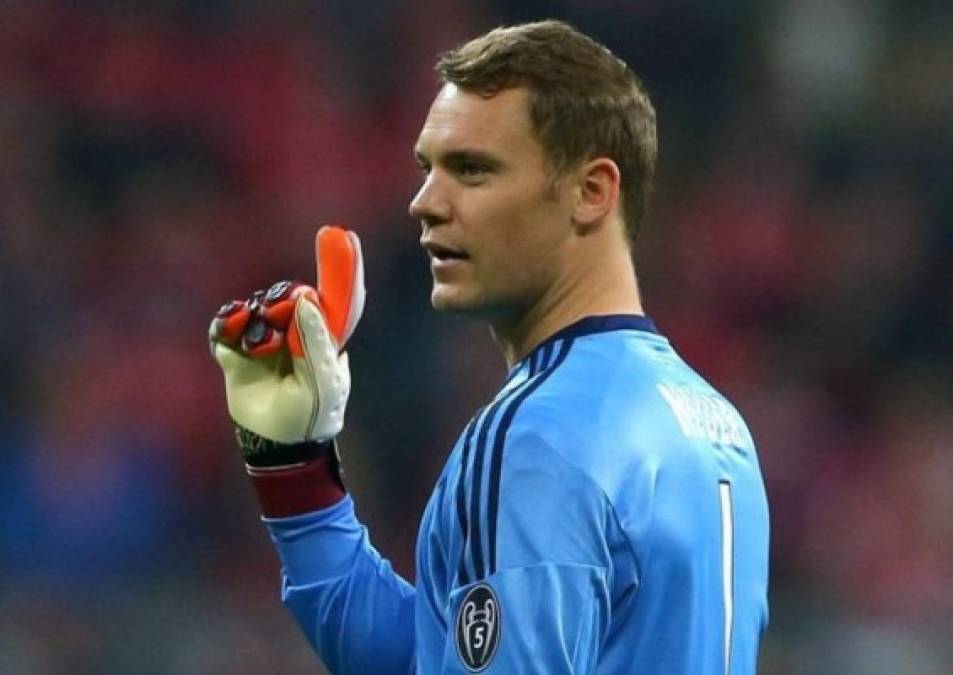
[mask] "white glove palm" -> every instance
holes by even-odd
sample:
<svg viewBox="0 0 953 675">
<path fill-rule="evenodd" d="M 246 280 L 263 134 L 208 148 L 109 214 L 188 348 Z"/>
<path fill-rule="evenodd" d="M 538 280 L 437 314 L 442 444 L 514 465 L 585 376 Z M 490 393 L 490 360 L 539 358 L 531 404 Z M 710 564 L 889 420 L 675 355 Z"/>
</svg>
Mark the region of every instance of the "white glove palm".
<svg viewBox="0 0 953 675">
<path fill-rule="evenodd" d="M 350 376 L 347 354 L 341 351 L 362 313 L 365 295 L 361 249 L 357 235 L 336 227 L 322 227 L 316 238 L 318 277 L 317 289 L 294 282 L 278 282 L 266 292 L 257 292 L 249 300 L 232 302 L 222 307 L 212 322 L 209 335 L 213 356 L 223 370 L 229 414 L 239 428 L 241 445 L 256 444 L 254 437 L 282 445 L 329 441 L 341 431 L 350 387 Z M 262 451 L 261 447 L 242 447 L 247 456 Z"/>
</svg>

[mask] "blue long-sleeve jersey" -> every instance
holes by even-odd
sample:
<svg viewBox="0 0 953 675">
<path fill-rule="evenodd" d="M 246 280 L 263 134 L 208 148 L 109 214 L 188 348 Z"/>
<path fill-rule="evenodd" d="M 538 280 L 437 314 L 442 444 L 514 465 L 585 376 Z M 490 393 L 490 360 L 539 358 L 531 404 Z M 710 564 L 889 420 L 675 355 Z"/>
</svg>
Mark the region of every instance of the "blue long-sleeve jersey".
<svg viewBox="0 0 953 675">
<path fill-rule="evenodd" d="M 759 638 L 767 623 L 768 508 L 755 449 L 747 428 L 733 407 L 683 362 L 645 316 L 589 317 L 555 334 L 514 367 L 496 397 L 473 417 L 451 452 L 423 516 L 417 544 L 417 588 L 402 580 L 372 547 L 348 497 L 330 508 L 291 518 L 266 519 L 283 564 L 283 598 L 331 672 L 354 674 L 518 673 L 626 675 L 745 675 L 755 673 Z"/>
</svg>

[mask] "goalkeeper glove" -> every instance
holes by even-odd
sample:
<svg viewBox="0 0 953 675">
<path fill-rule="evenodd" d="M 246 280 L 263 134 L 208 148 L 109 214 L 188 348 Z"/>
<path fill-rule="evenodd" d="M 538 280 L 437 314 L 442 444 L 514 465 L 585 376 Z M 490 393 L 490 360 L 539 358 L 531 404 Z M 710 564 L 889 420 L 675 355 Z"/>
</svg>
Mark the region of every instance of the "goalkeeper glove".
<svg viewBox="0 0 953 675">
<path fill-rule="evenodd" d="M 291 280 L 278 282 L 266 291 L 257 291 L 248 300 L 228 302 L 214 316 L 209 331 L 210 350 L 224 373 L 227 405 L 249 473 L 300 466 L 321 458 L 333 465 L 333 477 L 340 483 L 333 440 L 341 430 L 350 387 L 350 377 L 347 355 L 342 350 L 363 311 L 365 295 L 361 247 L 357 234 L 332 225 L 320 228 L 315 240 L 318 276 L 317 289 Z"/>
</svg>

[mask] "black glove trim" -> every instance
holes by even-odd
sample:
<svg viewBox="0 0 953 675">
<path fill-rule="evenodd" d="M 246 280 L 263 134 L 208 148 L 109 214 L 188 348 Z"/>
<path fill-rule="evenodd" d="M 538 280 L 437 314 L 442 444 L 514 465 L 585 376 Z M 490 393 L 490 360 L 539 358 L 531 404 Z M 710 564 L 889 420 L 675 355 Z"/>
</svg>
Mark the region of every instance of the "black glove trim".
<svg viewBox="0 0 953 675">
<path fill-rule="evenodd" d="M 334 459 L 334 464 L 337 464 L 337 454 L 334 439 L 324 442 L 308 441 L 291 444 L 280 443 L 263 437 L 236 424 L 235 428 L 236 438 L 243 458 L 247 465 L 253 468 L 266 468 L 292 465 L 305 463 L 330 454 Z"/>
</svg>

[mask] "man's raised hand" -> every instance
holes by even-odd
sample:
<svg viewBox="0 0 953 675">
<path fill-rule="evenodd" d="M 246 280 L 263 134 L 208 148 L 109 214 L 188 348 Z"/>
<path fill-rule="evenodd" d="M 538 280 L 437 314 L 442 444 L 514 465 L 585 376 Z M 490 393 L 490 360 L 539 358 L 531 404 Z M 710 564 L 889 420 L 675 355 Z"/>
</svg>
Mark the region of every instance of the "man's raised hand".
<svg viewBox="0 0 953 675">
<path fill-rule="evenodd" d="M 237 428 L 243 454 L 249 465 L 284 465 L 308 460 L 315 447 L 333 439 L 341 430 L 350 387 L 350 372 L 344 347 L 363 312 L 365 293 L 361 244 L 356 234 L 335 226 L 323 226 L 316 235 L 317 287 L 286 280 L 251 295 L 247 300 L 227 302 L 216 314 L 209 329 L 210 350 L 224 373 L 228 411 Z"/>
</svg>

